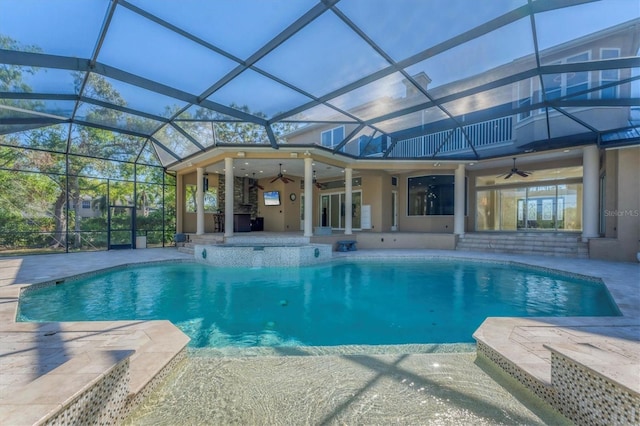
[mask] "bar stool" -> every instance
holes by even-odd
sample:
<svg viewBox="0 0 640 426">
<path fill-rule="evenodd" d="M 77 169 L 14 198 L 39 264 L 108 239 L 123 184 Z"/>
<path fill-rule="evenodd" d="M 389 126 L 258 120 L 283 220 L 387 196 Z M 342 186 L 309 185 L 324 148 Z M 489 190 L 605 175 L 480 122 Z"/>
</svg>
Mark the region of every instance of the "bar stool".
<svg viewBox="0 0 640 426">
<path fill-rule="evenodd" d="M 214 216 L 214 232 L 223 232 L 224 230 L 224 214 L 222 213 L 216 213 L 212 216 Z"/>
</svg>

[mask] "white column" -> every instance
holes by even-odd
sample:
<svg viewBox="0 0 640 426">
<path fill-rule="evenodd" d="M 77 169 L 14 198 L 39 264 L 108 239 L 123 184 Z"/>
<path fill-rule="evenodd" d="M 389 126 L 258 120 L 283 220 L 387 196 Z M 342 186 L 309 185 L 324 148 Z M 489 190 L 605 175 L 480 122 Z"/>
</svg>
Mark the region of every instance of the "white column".
<svg viewBox="0 0 640 426">
<path fill-rule="evenodd" d="M 312 230 L 313 228 L 312 218 L 313 200 L 313 176 L 312 165 L 313 161 L 311 157 L 305 157 L 304 160 L 304 237 L 311 237 L 313 234 Z"/>
<path fill-rule="evenodd" d="M 589 145 L 583 149 L 583 197 L 582 212 L 583 216 L 582 227 L 583 225 L 582 239 L 586 242 L 590 238 L 598 237 L 598 217 L 599 213 L 598 209 L 599 197 L 599 151 L 597 145 Z"/>
<path fill-rule="evenodd" d="M 352 168 L 347 167 L 345 170 L 345 230 L 344 235 L 352 235 L 352 218 L 353 214 L 352 197 Z"/>
<path fill-rule="evenodd" d="M 454 234 L 459 235 L 464 235 L 465 231 L 465 164 L 459 164 L 454 175 Z"/>
<path fill-rule="evenodd" d="M 176 187 L 177 191 L 176 196 L 176 206 L 185 206 L 185 199 L 184 175 L 178 174 L 176 177 Z M 184 228 L 184 219 L 183 208 L 176 208 L 176 233 L 182 233 Z"/>
<path fill-rule="evenodd" d="M 224 236 L 229 237 L 233 236 L 234 216 L 234 186 L 233 163 L 233 158 L 227 156 L 225 159 L 225 225 Z"/>
<path fill-rule="evenodd" d="M 204 219 L 204 181 L 203 183 L 204 175 L 204 168 L 199 167 L 195 170 L 197 171 L 196 200 L 196 207 L 197 219 L 196 234 L 200 235 L 204 234 L 204 226 L 205 228 Z"/>
</svg>

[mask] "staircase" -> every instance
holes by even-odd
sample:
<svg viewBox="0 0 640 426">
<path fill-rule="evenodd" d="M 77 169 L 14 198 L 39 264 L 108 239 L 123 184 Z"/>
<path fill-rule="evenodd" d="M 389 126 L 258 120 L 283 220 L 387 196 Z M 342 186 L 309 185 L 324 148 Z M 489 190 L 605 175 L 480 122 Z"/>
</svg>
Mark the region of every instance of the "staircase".
<svg viewBox="0 0 640 426">
<path fill-rule="evenodd" d="M 192 234 L 188 234 L 188 240 L 184 243 L 177 243 L 178 251 L 183 253 L 194 254 L 194 249 L 196 244 L 207 245 L 211 245 L 220 244 L 224 243 L 224 238 L 223 234 L 219 233 L 220 234 L 204 234 L 200 235 Z"/>
<path fill-rule="evenodd" d="M 577 258 L 589 258 L 588 244 L 582 241 L 580 235 L 575 233 L 556 233 L 530 232 L 528 233 L 468 233 L 460 237 L 456 246 L 456 250 L 465 251 L 476 251 L 494 253 L 504 253 L 548 256 Z"/>
</svg>

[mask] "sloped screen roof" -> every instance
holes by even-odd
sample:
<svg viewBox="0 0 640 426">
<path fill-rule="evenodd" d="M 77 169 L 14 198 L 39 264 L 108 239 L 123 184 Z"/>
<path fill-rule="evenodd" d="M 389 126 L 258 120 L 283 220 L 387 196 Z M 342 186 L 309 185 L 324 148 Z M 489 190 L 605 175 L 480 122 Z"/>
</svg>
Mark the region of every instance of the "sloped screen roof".
<svg viewBox="0 0 640 426">
<path fill-rule="evenodd" d="M 500 152 L 480 150 L 490 131 L 493 142 L 513 139 L 513 128 L 522 127 L 523 141 L 501 152 L 555 148 L 563 144 L 594 142 L 605 144 L 638 143 L 637 107 L 640 103 L 639 4 L 636 0 L 488 0 L 325 0 L 191 0 L 0 0 L 0 144 L 136 161 L 154 162 L 167 166 L 221 144 L 260 144 L 275 148 L 284 143 L 322 143 L 304 139 L 305 129 L 339 125 L 351 126 L 340 143 L 332 145 L 337 151 L 351 140 L 385 139 L 372 153 L 382 157 L 406 158 L 447 156 L 447 144 L 460 143 L 460 158 L 480 158 Z M 80 152 L 76 141 L 87 127 L 113 133 L 118 150 Z M 41 147 L 34 133 L 53 125 L 64 138 Z M 620 120 L 599 122 L 593 110 L 623 109 Z M 410 146 L 432 137 L 437 149 L 422 155 Z M 371 151 L 363 150 L 349 155 L 369 155 Z M 158 160 L 150 160 L 150 149 Z"/>
</svg>

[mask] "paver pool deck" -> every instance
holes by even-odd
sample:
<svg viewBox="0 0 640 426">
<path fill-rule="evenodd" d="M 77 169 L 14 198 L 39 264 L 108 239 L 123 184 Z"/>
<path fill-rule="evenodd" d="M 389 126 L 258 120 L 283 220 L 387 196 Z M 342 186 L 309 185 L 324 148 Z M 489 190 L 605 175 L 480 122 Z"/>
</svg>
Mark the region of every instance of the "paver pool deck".
<svg viewBox="0 0 640 426">
<path fill-rule="evenodd" d="M 182 253 L 173 248 L 39 255 L 0 258 L 0 424 L 36 424 L 56 411 L 82 388 L 123 357 L 130 357 L 130 394 L 134 395 L 187 345 L 189 339 L 168 321 L 131 321 L 40 323 L 19 323 L 15 321 L 19 295 L 22 288 L 33 284 L 52 281 L 111 267 L 149 262 L 192 260 L 194 255 Z M 633 392 L 640 393 L 640 264 L 593 260 L 436 250 L 360 250 L 355 252 L 333 253 L 335 258 L 441 257 L 509 261 L 601 278 L 623 315 L 618 317 L 525 318 L 489 318 L 474 335 L 508 357 L 510 361 L 544 383 L 550 383 L 551 348 L 573 356 L 597 373 L 612 379 Z"/>
</svg>

